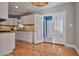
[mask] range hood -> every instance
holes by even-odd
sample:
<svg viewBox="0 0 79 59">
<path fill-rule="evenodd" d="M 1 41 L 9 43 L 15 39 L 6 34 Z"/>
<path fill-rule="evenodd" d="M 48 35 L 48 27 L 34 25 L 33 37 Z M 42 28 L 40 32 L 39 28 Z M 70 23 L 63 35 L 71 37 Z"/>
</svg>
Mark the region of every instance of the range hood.
<svg viewBox="0 0 79 59">
<path fill-rule="evenodd" d="M 0 18 L 0 22 L 6 21 L 6 19 Z"/>
</svg>

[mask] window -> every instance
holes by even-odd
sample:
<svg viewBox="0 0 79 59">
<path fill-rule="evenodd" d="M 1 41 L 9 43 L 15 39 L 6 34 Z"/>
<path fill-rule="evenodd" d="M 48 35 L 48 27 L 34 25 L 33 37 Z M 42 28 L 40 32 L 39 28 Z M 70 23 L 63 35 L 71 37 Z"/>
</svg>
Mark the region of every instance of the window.
<svg viewBox="0 0 79 59">
<path fill-rule="evenodd" d="M 54 17 L 55 25 L 55 31 L 61 33 L 63 33 L 63 20 L 62 16 L 56 16 Z"/>
</svg>

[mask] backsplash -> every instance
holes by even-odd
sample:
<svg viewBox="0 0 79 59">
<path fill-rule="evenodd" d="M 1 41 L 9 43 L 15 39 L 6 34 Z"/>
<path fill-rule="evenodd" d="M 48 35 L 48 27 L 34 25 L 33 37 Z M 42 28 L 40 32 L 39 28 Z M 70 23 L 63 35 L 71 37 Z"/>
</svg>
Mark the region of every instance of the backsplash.
<svg viewBox="0 0 79 59">
<path fill-rule="evenodd" d="M 10 31 L 10 29 L 11 31 L 10 26 L 0 26 L 0 31 Z"/>
<path fill-rule="evenodd" d="M 29 31 L 35 32 L 34 31 L 34 26 L 33 25 L 31 26 L 27 25 L 29 26 L 25 25 L 24 28 L 24 30 Z"/>
<path fill-rule="evenodd" d="M 17 26 L 15 25 L 14 25 L 0 25 L 0 31 L 8 31 L 15 30 L 16 31 L 21 29 Z M 24 25 L 23 28 L 24 31 L 34 32 L 34 25 Z"/>
</svg>

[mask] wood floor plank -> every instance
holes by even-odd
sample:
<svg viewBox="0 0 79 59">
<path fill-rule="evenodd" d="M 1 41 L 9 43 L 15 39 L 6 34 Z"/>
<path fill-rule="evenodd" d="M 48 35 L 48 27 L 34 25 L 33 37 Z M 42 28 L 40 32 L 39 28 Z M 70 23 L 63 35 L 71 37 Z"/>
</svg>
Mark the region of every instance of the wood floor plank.
<svg viewBox="0 0 79 59">
<path fill-rule="evenodd" d="M 37 44 L 37 45 L 24 42 L 20 41 L 16 41 L 16 49 L 11 53 L 10 54 L 14 56 L 78 56 L 78 55 L 75 49 L 74 48 L 66 47 L 62 45 L 52 44 L 47 43 L 43 43 Z"/>
</svg>

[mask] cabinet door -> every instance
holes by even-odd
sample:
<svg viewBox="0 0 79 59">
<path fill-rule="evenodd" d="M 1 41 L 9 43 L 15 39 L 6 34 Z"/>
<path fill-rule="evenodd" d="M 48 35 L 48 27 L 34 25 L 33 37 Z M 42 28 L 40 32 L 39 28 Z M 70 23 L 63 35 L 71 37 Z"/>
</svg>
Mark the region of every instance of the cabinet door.
<svg viewBox="0 0 79 59">
<path fill-rule="evenodd" d="M 0 56 L 3 55 L 5 55 L 11 52 L 12 52 L 12 51 L 15 47 L 15 33 L 0 33 Z"/>
<path fill-rule="evenodd" d="M 31 43 L 33 42 L 32 38 L 33 40 L 32 32 L 19 31 L 17 31 L 15 35 L 15 38 L 18 40 L 25 41 Z"/>
<path fill-rule="evenodd" d="M 8 2 L 0 2 L 0 18 L 8 19 Z M 8 22 L 4 21 L 2 22 L 0 22 L 0 24 L 4 24 L 4 25 Z"/>
<path fill-rule="evenodd" d="M 22 24 L 34 24 L 34 15 L 27 15 L 29 16 L 24 16 L 20 19 L 22 19 Z"/>
<path fill-rule="evenodd" d="M 15 18 L 8 18 L 7 21 L 7 25 L 17 25 L 17 19 Z"/>
<path fill-rule="evenodd" d="M 12 22 L 10 21 L 12 20 L 6 19 L 6 21 L 0 22 L 0 24 L 5 25 L 11 25 Z"/>
<path fill-rule="evenodd" d="M 21 35 L 20 31 L 16 31 L 15 34 L 15 39 L 17 40 L 21 40 Z"/>
<path fill-rule="evenodd" d="M 18 20 L 15 18 L 11 19 L 13 20 L 13 25 L 17 25 L 18 24 Z"/>
<path fill-rule="evenodd" d="M 23 32 L 23 39 L 21 40 L 31 43 L 33 42 L 32 37 L 32 32 Z"/>
<path fill-rule="evenodd" d="M 7 19 L 5 20 L 7 21 L 0 22 L 0 24 L 5 25 L 17 25 L 17 19 L 15 18 L 9 18 Z"/>
<path fill-rule="evenodd" d="M 19 37 L 17 30 L 15 33 L 15 39 L 18 39 L 18 35 Z"/>
<path fill-rule="evenodd" d="M 1 25 L 7 25 L 8 24 L 7 19 L 6 21 L 0 22 Z"/>
<path fill-rule="evenodd" d="M 8 17 L 8 2 L 0 2 L 0 18 L 4 18 L 7 19 Z"/>
<path fill-rule="evenodd" d="M 10 19 L 10 18 L 6 20 L 6 25 L 13 25 L 13 19 Z"/>
</svg>

